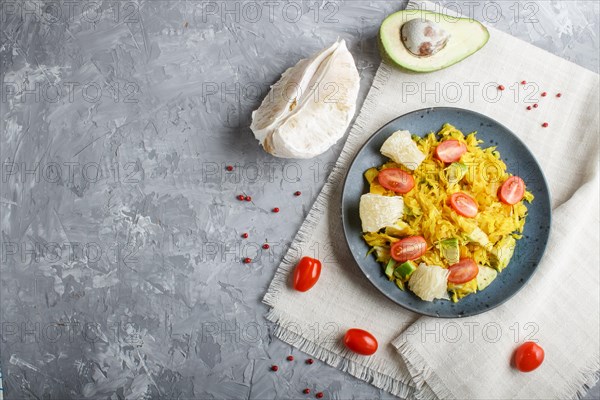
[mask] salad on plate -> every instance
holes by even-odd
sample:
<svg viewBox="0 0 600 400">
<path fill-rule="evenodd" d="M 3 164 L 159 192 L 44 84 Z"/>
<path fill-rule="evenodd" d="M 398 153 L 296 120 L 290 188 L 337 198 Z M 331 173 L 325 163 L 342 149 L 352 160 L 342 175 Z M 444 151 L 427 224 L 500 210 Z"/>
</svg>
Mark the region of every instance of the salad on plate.
<svg viewBox="0 0 600 400">
<path fill-rule="evenodd" d="M 359 210 L 364 240 L 370 247 L 370 251 L 382 265 L 385 276 L 396 283 L 400 290 L 409 290 L 423 300 L 445 299 L 456 302 L 466 296 L 485 289 L 509 263 L 513 255 L 516 243 L 521 238 L 527 215 L 527 204 L 533 202 L 533 195 L 526 189 L 524 181 L 518 176 L 510 174 L 496 147 L 483 147 L 475 132 L 465 135 L 451 124 L 445 124 L 437 134 L 433 132 L 422 138 L 403 130 L 393 133 L 384 143 L 379 151 L 390 160 L 381 166 L 368 169 L 364 174 L 370 191 L 361 196 Z"/>
</svg>

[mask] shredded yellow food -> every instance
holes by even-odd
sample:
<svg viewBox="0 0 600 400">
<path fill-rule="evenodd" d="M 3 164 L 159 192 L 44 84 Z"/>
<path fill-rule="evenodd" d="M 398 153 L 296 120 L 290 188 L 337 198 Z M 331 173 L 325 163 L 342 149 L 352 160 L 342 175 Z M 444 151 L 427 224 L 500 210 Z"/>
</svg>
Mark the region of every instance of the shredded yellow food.
<svg viewBox="0 0 600 400">
<path fill-rule="evenodd" d="M 443 239 L 458 238 L 460 258 L 472 258 L 478 265 L 489 266 L 501 271 L 506 265 L 499 265 L 495 249 L 511 242 L 521 238 L 528 209 L 522 200 L 513 206 L 502 203 L 496 194 L 504 181 L 511 176 L 495 147 L 482 148 L 475 131 L 466 136 L 452 125 L 446 123 L 437 134 L 431 133 L 422 138 L 412 136 L 418 147 L 426 157 L 420 166 L 412 173 L 416 186 L 408 193 L 403 195 L 405 207 L 402 219 L 393 227 L 388 227 L 378 232 L 364 234 L 364 238 L 376 253 L 377 260 L 385 264 L 390 260 L 390 245 L 402 238 L 417 235 L 425 237 L 428 247 L 427 252 L 416 261 L 445 268 L 449 266 L 442 253 L 439 244 Z M 447 139 L 455 139 L 466 144 L 467 152 L 460 158 L 460 163 L 467 167 L 465 175 L 461 178 L 454 165 L 445 164 L 434 157 L 434 151 L 438 144 Z M 468 218 L 458 215 L 447 202 L 449 196 L 458 191 L 466 193 L 476 200 L 479 209 L 475 218 Z M 400 168 L 410 173 L 411 171 L 394 162 L 388 162 L 380 167 L 367 170 L 364 175 L 370 186 L 370 193 L 388 196 L 398 196 L 395 192 L 386 189 L 376 180 L 379 171 L 389 168 Z M 474 280 L 461 285 L 448 286 L 454 301 L 476 291 L 477 287 Z M 483 245 L 475 240 L 471 234 L 478 228 L 489 237 L 489 244 Z M 534 196 L 526 190 L 524 200 L 531 202 Z"/>
</svg>

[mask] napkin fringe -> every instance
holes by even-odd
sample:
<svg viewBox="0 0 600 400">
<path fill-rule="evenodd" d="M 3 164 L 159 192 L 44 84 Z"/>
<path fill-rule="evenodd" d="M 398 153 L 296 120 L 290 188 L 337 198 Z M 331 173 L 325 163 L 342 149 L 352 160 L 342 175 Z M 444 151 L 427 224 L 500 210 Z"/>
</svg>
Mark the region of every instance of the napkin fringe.
<svg viewBox="0 0 600 400">
<path fill-rule="evenodd" d="M 584 367 L 579 370 L 580 376 L 578 380 L 569 385 L 569 392 L 560 397 L 579 399 L 582 399 L 588 392 L 600 379 L 600 354 L 596 354 L 590 362 Z"/>
<path fill-rule="evenodd" d="M 286 328 L 286 326 L 297 326 L 294 320 L 286 314 L 272 308 L 265 317 L 276 324 L 274 335 L 281 340 L 314 357 L 357 378 L 367 382 L 378 388 L 405 399 L 415 395 L 415 388 L 406 383 L 394 378 L 394 376 L 401 376 L 401 372 L 399 368 L 390 368 L 390 364 L 375 361 L 370 358 L 365 365 L 346 358 L 349 354 L 348 351 L 340 347 L 336 349 L 339 353 L 325 348 L 311 340 L 299 335 L 296 331 Z"/>
<path fill-rule="evenodd" d="M 449 399 L 454 399 L 455 397 L 446 385 L 433 372 L 421 355 L 401 336 L 391 343 L 398 351 L 408 365 L 417 389 L 417 393 L 415 397 L 420 400 L 437 400 L 438 398 Z M 432 390 L 421 390 L 425 384 Z"/>
</svg>

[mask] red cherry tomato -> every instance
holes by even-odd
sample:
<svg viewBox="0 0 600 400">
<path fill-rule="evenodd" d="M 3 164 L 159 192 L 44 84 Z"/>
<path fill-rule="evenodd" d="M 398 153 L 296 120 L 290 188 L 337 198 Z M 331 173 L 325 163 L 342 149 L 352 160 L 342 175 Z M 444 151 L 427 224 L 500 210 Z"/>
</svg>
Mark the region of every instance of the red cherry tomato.
<svg viewBox="0 0 600 400">
<path fill-rule="evenodd" d="M 544 360 L 544 350 L 540 346 L 533 342 L 526 342 L 519 346 L 514 355 L 514 363 L 517 369 L 523 372 L 529 372 L 534 370 L 540 366 Z"/>
<path fill-rule="evenodd" d="M 476 202 L 473 198 L 466 194 L 462 192 L 458 192 L 453 194 L 449 197 L 449 202 L 454 211 L 460 215 L 465 217 L 472 218 L 476 216 L 478 211 L 478 206 Z"/>
<path fill-rule="evenodd" d="M 359 354 L 364 355 L 371 355 L 376 352 L 378 347 L 378 343 L 375 337 L 370 333 L 364 330 L 360 329 L 353 328 L 348 330 L 344 337 L 344 345 L 352 351 Z"/>
<path fill-rule="evenodd" d="M 498 196 L 502 202 L 509 205 L 513 205 L 521 201 L 524 196 L 525 192 L 525 183 L 520 177 L 516 176 L 512 176 L 505 181 L 500 188 L 498 192 Z"/>
<path fill-rule="evenodd" d="M 377 177 L 380 184 L 385 188 L 393 191 L 400 194 L 405 194 L 412 190 L 415 185 L 414 179 L 412 175 L 398 168 L 388 168 L 390 169 L 385 169 L 379 172 L 378 177 Z"/>
<path fill-rule="evenodd" d="M 303 257 L 296 266 L 294 273 L 293 280 L 294 280 L 293 285 L 294 289 L 302 292 L 306 292 L 314 286 L 320 277 L 321 269 L 321 262 L 316 259 L 308 257 Z"/>
<path fill-rule="evenodd" d="M 416 259 L 422 256 L 426 252 L 427 248 L 427 244 L 425 240 L 422 236 L 412 236 L 400 240 L 394 243 L 391 247 L 391 255 L 393 259 L 399 262 L 403 262 Z"/>
<path fill-rule="evenodd" d="M 459 262 L 452 265 L 448 268 L 449 271 L 448 282 L 456 284 L 460 284 L 468 282 L 477 277 L 479 270 L 479 268 L 475 261 L 469 258 L 465 258 L 460 260 Z"/>
<path fill-rule="evenodd" d="M 434 156 L 443 162 L 448 163 L 456 162 L 460 160 L 461 156 L 467 151 L 467 146 L 463 143 L 456 140 L 446 140 L 441 143 L 436 147 Z"/>
</svg>

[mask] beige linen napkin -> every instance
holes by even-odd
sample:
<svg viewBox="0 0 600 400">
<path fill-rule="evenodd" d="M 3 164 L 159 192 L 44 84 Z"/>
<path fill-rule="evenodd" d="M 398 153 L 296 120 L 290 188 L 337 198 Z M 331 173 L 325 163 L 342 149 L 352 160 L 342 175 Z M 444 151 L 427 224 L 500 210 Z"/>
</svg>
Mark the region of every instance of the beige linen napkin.
<svg viewBox="0 0 600 400">
<path fill-rule="evenodd" d="M 363 106 L 334 169 L 278 269 L 264 299 L 271 309 L 266 317 L 277 323 L 276 336 L 306 352 L 359 378 L 401 397 L 442 398 L 573 398 L 596 380 L 599 363 L 600 331 L 598 197 L 599 80 L 598 75 L 490 27 L 491 38 L 487 45 L 475 55 L 447 69 L 427 74 L 407 74 L 382 63 Z M 554 220 L 548 249 L 534 276 L 517 295 L 498 308 L 482 315 L 465 319 L 443 320 L 418 316 L 399 307 L 375 290 L 357 268 L 344 242 L 340 218 L 340 192 L 346 169 L 360 147 L 377 129 L 395 117 L 417 109 L 435 106 L 451 106 L 469 109 L 485 114 L 507 126 L 525 142 L 539 161 L 548 181 L 552 202 Z M 289 285 L 291 271 L 302 255 L 315 256 L 323 260 L 323 271 L 318 284 L 308 293 L 294 292 Z M 538 340 L 547 353 L 542 368 L 528 374 L 519 373 L 510 367 L 511 353 L 525 339 Z M 381 348 L 371 357 L 358 356 L 345 350 L 339 340 L 350 327 L 366 328 L 378 338 Z M 539 102 L 539 107 L 527 112 L 529 101 Z M 431 5 L 411 2 L 409 8 Z M 503 84 L 506 89 L 498 92 L 497 84 Z M 519 85 L 522 80 L 529 82 L 528 86 Z M 549 94 L 541 98 L 542 90 Z"/>
</svg>

